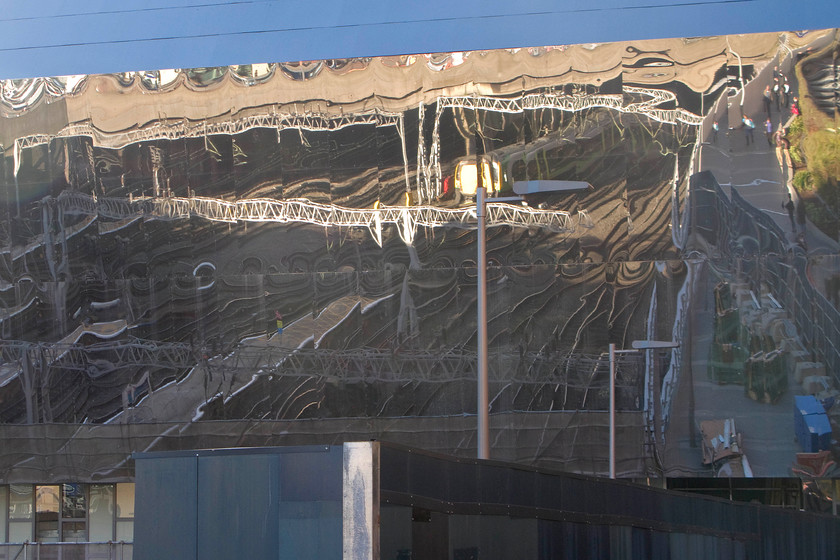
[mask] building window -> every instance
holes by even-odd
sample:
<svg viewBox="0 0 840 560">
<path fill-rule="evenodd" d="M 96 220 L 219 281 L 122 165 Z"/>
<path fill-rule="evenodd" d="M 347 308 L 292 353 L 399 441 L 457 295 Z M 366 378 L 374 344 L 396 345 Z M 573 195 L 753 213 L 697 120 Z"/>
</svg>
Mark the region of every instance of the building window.
<svg viewBox="0 0 840 560">
<path fill-rule="evenodd" d="M 40 542 L 87 542 L 87 502 L 84 485 L 78 484 L 36 486 L 35 498 L 36 504 L 36 522 L 35 526 L 36 540 Z"/>
<path fill-rule="evenodd" d="M 135 497 L 135 483 L 120 483 L 116 485 L 116 541 L 133 542 L 134 513 Z"/>
<path fill-rule="evenodd" d="M 6 542 L 7 536 L 8 515 L 9 511 L 8 496 L 8 486 L 0 486 L 0 543 Z"/>
<path fill-rule="evenodd" d="M 87 541 L 87 507 L 86 490 L 85 485 L 79 484 L 61 484 L 61 491 L 62 504 L 61 511 L 61 538 L 62 542 L 83 542 Z"/>
<path fill-rule="evenodd" d="M 89 537 L 91 542 L 106 542 L 114 540 L 115 524 L 114 506 L 115 502 L 115 484 L 92 484 L 89 490 Z"/>
<path fill-rule="evenodd" d="M 34 501 L 33 486 L 28 484 L 13 484 L 9 486 L 9 519 L 8 542 L 18 542 L 31 541 L 33 538 L 33 507 Z"/>
<path fill-rule="evenodd" d="M 103 542 L 114 541 L 133 542 L 134 504 L 134 483 L 121 483 L 119 484 L 93 484 L 89 486 L 88 526 L 90 542 Z"/>
<path fill-rule="evenodd" d="M 35 491 L 36 509 L 36 514 L 35 535 L 38 542 L 60 542 L 59 527 L 59 519 L 60 487 L 57 485 L 49 485 L 47 486 L 37 486 Z"/>
<path fill-rule="evenodd" d="M 66 484 L 34 485 L 24 484 L 0 485 L 0 542 L 19 543 L 36 541 L 45 543 L 68 542 L 94 542 L 103 543 L 112 541 L 133 542 L 134 506 L 134 483 L 105 484 Z"/>
</svg>

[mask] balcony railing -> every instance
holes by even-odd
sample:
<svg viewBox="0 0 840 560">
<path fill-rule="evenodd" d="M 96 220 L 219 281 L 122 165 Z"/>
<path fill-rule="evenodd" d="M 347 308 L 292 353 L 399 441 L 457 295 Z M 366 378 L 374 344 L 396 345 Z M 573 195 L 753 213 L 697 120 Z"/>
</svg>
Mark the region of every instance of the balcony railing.
<svg viewBox="0 0 840 560">
<path fill-rule="evenodd" d="M 133 555 L 133 543 L 121 542 L 87 543 L 51 543 L 27 542 L 25 543 L 0 543 L 0 560 L 131 560 Z"/>
</svg>

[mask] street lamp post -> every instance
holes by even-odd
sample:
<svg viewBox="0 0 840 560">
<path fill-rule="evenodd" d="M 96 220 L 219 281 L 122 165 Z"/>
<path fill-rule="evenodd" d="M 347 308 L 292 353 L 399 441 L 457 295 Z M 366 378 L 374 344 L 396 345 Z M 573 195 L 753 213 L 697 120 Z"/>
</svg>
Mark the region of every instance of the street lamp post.
<svg viewBox="0 0 840 560">
<path fill-rule="evenodd" d="M 477 368 L 477 455 L 478 459 L 489 459 L 489 381 L 488 377 L 487 292 L 486 276 L 487 260 L 486 237 L 486 202 L 524 202 L 523 195 L 563 191 L 574 191 L 594 188 L 589 183 L 580 181 L 533 181 L 517 182 L 513 184 L 514 192 L 519 196 L 486 198 L 486 190 L 483 184 L 483 164 L 481 158 L 477 156 L 476 167 L 476 185 L 475 189 L 477 226 Z"/>
<path fill-rule="evenodd" d="M 486 237 L 486 202 L 523 202 L 523 198 L 519 196 L 486 198 L 486 190 L 483 185 L 481 165 L 477 165 L 476 190 L 477 244 L 477 380 L 477 458 L 482 459 L 489 459 L 489 395 L 488 360 L 487 287 L 486 276 L 487 260 Z"/>
<path fill-rule="evenodd" d="M 610 343 L 609 348 L 609 462 L 609 476 L 612 480 L 616 477 L 615 464 L 615 437 L 616 433 L 615 420 L 616 409 L 615 404 L 615 358 L 616 354 L 634 353 L 640 350 L 657 349 L 667 349 L 679 347 L 679 343 L 670 341 L 640 340 L 632 342 L 632 349 L 617 350 L 615 343 Z"/>
<path fill-rule="evenodd" d="M 479 177 L 476 192 L 477 238 L 477 341 L 478 346 L 477 351 L 477 401 L 478 459 L 489 459 L 489 389 L 487 362 L 488 356 L 486 282 L 486 213 L 485 190 Z"/>
</svg>

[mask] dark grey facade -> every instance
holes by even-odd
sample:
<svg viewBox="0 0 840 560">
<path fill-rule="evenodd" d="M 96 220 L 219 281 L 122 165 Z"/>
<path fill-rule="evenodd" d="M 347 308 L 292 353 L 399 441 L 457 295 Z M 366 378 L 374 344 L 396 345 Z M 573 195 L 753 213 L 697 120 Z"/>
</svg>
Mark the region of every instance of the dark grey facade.
<svg viewBox="0 0 840 560">
<path fill-rule="evenodd" d="M 321 447 L 202 451 L 186 453 L 137 455 L 137 482 L 142 490 L 137 495 L 135 558 L 193 558 L 220 559 L 241 557 L 282 559 L 340 557 L 342 548 L 342 447 Z"/>
<path fill-rule="evenodd" d="M 622 482 L 570 475 L 507 464 L 446 457 L 375 441 L 326 447 L 239 449 L 137 455 L 137 511 L 135 557 L 139 560 L 158 558 L 209 560 L 256 555 L 261 558 L 428 559 L 438 558 L 521 559 L 734 559 L 787 557 L 794 558 L 829 558 L 840 546 L 840 520 L 835 517 L 690 495 Z"/>
</svg>

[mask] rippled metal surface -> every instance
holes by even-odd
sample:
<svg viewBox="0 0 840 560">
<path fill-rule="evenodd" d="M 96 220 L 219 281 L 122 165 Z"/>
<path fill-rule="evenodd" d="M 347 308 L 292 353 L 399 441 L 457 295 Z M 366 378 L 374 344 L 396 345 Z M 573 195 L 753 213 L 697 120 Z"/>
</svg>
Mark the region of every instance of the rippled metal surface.
<svg viewBox="0 0 840 560">
<path fill-rule="evenodd" d="M 503 195 L 516 180 L 588 181 L 593 189 L 546 196 L 535 209 L 498 205 L 488 233 L 491 401 L 493 415 L 525 430 L 527 414 L 606 410 L 607 344 L 650 338 L 669 340 L 685 335 L 683 291 L 689 271 L 682 254 L 687 229 L 683 214 L 701 120 L 722 94 L 735 49 L 743 66 L 765 66 L 779 51 L 778 35 L 757 35 L 344 60 L 293 62 L 2 83 L 0 219 L 0 421 L 7 423 L 199 424 L 215 419 L 238 431 L 242 421 L 323 420 L 336 435 L 355 421 L 460 418 L 475 412 L 476 252 L 473 202 L 458 187 L 465 166 L 475 166 L 477 151 L 499 167 L 494 179 Z M 619 369 L 619 403 L 630 448 L 628 472 L 643 472 L 653 461 L 644 434 L 654 428 L 652 401 L 664 386 L 645 377 L 644 363 L 628 355 Z M 547 431 L 509 452 L 525 461 L 590 468 L 604 450 L 575 446 L 571 456 L 547 443 Z M 455 451 L 474 445 L 460 430 L 432 429 L 433 447 Z M 370 437 L 403 437 L 379 423 Z M 682 359 L 676 351 L 662 370 L 673 372 Z M 594 425 L 575 416 L 583 440 Z M 805 44 L 811 38 L 791 36 L 788 42 Z"/>
<path fill-rule="evenodd" d="M 836 44 L 832 47 L 809 55 L 802 65 L 802 72 L 807 81 L 809 95 L 815 104 L 827 115 L 834 118 L 840 110 L 840 95 L 838 91 L 840 87 L 840 57 L 838 53 L 839 49 Z"/>
</svg>

